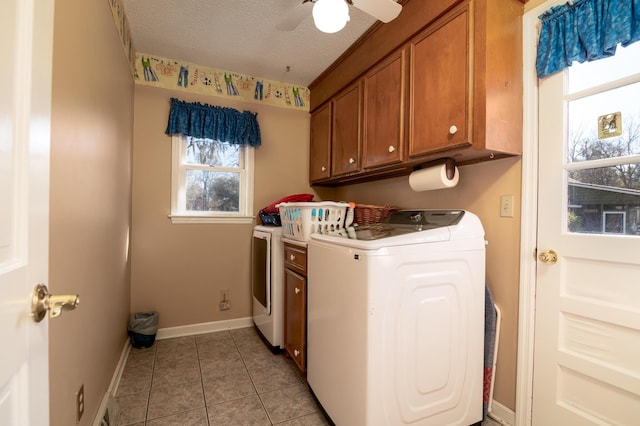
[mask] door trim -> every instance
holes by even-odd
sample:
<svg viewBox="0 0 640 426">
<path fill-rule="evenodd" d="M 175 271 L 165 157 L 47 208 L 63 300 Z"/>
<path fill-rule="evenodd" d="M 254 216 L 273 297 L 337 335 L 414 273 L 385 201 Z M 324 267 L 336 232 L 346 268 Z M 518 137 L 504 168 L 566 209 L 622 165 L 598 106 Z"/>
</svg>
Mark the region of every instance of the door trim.
<svg viewBox="0 0 640 426">
<path fill-rule="evenodd" d="M 549 0 L 525 13 L 523 17 L 523 145 L 522 168 L 520 271 L 516 388 L 515 426 L 532 425 L 532 408 L 535 324 L 536 260 L 534 254 L 537 244 L 538 165 L 538 87 L 535 66 L 537 47 L 539 15 L 551 7 L 566 2 L 566 0 Z"/>
</svg>

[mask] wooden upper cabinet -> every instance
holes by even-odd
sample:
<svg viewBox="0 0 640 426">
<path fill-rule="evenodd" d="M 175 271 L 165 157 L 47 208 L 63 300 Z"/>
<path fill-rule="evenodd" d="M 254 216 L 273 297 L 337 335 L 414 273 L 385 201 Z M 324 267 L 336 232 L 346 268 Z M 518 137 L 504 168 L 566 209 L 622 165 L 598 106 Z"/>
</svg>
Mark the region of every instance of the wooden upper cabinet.
<svg viewBox="0 0 640 426">
<path fill-rule="evenodd" d="M 349 54 L 330 67 L 310 89 L 313 102 L 312 127 L 312 166 L 317 159 L 320 148 L 315 146 L 318 140 L 323 139 L 322 155 L 331 155 L 330 168 L 318 177 L 316 169 L 311 172 L 311 182 L 327 185 L 341 185 L 410 173 L 417 166 L 450 157 L 459 165 L 522 154 L 522 16 L 524 7 L 521 0 L 403 0 L 403 13 L 391 23 L 379 26 L 354 45 Z M 345 87 L 335 84 L 346 80 L 355 82 Z M 322 121 L 323 129 L 317 129 L 315 124 Z M 359 66 L 365 58 L 366 69 Z"/>
<path fill-rule="evenodd" d="M 363 82 L 363 119 L 364 123 L 363 152 L 364 160 L 362 166 L 366 169 L 398 163 L 404 161 L 405 143 L 406 89 L 407 59 L 407 49 L 400 49 L 393 54 L 365 75 Z"/>
<path fill-rule="evenodd" d="M 413 157 L 464 146 L 471 144 L 470 101 L 470 66 L 471 62 L 470 39 L 470 21 L 472 17 L 471 4 L 467 2 L 410 41 L 411 54 L 410 75 L 410 121 L 409 156 Z"/>
<path fill-rule="evenodd" d="M 311 132 L 310 139 L 310 163 L 309 174 L 311 182 L 321 181 L 330 177 L 331 169 L 331 123 L 332 119 L 331 108 L 331 103 L 327 103 L 326 105 L 320 108 L 311 114 L 310 123 Z"/>
<path fill-rule="evenodd" d="M 338 176 L 360 171 L 361 163 L 360 153 L 361 145 L 361 102 L 362 98 L 361 93 L 362 88 L 361 79 L 335 96 L 332 101 L 333 107 L 332 133 L 331 152 L 331 177 Z"/>
</svg>

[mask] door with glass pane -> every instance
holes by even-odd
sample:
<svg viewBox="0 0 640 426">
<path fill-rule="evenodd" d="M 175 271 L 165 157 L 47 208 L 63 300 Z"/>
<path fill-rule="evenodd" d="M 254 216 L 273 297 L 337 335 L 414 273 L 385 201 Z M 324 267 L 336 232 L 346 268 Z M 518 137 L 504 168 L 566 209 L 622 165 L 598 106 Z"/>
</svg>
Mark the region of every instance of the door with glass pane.
<svg viewBox="0 0 640 426">
<path fill-rule="evenodd" d="M 533 425 L 581 425 L 600 424 L 635 425 L 640 423 L 640 42 L 607 59 L 578 65 L 540 81 L 539 92 L 539 169 L 537 269 L 533 405 Z"/>
</svg>

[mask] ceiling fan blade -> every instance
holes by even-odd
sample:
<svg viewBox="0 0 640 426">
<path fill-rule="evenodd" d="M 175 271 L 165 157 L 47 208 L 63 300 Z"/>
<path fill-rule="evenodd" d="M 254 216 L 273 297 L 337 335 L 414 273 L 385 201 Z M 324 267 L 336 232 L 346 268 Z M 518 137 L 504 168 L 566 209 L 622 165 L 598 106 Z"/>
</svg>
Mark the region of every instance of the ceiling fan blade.
<svg viewBox="0 0 640 426">
<path fill-rule="evenodd" d="M 396 18 L 400 13 L 402 9 L 402 6 L 393 0 L 352 0 L 354 6 L 368 14 L 385 23 L 389 22 Z"/>
<path fill-rule="evenodd" d="M 313 6 L 313 2 L 309 1 L 305 1 L 299 4 L 286 14 L 280 22 L 276 25 L 276 29 L 282 31 L 291 31 L 295 30 L 302 21 L 307 17 L 311 15 Z"/>
</svg>

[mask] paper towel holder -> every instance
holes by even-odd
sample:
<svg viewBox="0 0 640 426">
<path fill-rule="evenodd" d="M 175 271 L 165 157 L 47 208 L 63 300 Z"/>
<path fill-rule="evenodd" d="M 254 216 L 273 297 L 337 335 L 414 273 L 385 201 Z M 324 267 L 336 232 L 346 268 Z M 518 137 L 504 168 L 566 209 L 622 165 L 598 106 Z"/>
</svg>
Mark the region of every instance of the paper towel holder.
<svg viewBox="0 0 640 426">
<path fill-rule="evenodd" d="M 414 168 L 414 172 L 415 171 L 443 164 L 445 165 L 446 176 L 448 180 L 452 180 L 455 176 L 456 166 L 454 158 L 442 158 L 431 162 L 422 164 Z"/>
</svg>

